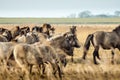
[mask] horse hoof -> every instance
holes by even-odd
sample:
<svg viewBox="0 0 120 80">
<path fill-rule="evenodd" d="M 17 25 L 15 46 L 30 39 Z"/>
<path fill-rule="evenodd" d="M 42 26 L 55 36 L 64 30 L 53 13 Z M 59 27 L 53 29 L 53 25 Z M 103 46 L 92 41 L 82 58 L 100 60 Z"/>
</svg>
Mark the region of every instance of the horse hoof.
<svg viewBox="0 0 120 80">
<path fill-rule="evenodd" d="M 111 61 L 112 64 L 114 64 L 114 61 Z"/>
<path fill-rule="evenodd" d="M 98 65 L 100 64 L 96 62 L 93 64 Z"/>
<path fill-rule="evenodd" d="M 83 57 L 81 58 L 84 60 L 87 58 Z"/>
</svg>

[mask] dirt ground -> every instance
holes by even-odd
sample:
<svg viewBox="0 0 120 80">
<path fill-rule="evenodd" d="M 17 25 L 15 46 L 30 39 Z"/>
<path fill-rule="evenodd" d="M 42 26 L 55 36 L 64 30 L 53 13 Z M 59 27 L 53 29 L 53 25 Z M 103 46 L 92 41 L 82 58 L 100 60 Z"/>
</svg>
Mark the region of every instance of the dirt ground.
<svg viewBox="0 0 120 80">
<path fill-rule="evenodd" d="M 116 49 L 115 52 L 116 52 L 115 57 L 115 64 L 111 64 L 111 54 L 110 50 L 103 50 L 101 47 L 99 52 L 100 54 L 101 60 L 96 60 L 101 64 L 97 65 L 93 64 L 93 58 L 92 54 L 93 50 L 94 49 L 92 45 L 91 46 L 88 53 L 87 58 L 86 60 L 82 60 L 81 58 L 83 54 L 83 46 L 86 39 L 88 35 L 88 34 L 93 33 L 97 31 L 106 31 L 108 32 L 115 28 L 119 24 L 111 24 L 107 25 L 97 24 L 92 25 L 90 24 L 87 25 L 77 24 L 77 36 L 80 42 L 81 46 L 81 48 L 77 49 L 75 49 L 74 54 L 74 62 L 71 62 L 70 59 L 69 55 L 68 57 L 68 63 L 66 67 L 64 69 L 63 80 L 119 80 L 120 78 L 120 51 Z M 22 74 L 20 70 L 12 67 L 9 72 L 5 72 L 3 69 L 5 68 L 2 66 L 0 66 L 0 80 L 24 80 L 21 78 Z M 55 33 L 57 34 L 62 33 L 68 31 L 71 25 L 59 24 L 52 24 L 56 29 Z M 14 27 L 19 25 L 20 27 L 29 26 L 32 28 L 32 27 L 36 25 L 41 26 L 43 25 L 41 24 L 0 24 L 0 27 L 9 28 L 7 29 L 12 29 Z M 57 78 L 54 78 L 51 74 L 50 77 L 43 76 L 45 77 L 40 77 L 36 69 L 34 69 L 35 73 L 32 74 L 32 80 L 57 80 Z M 51 72 L 49 68 L 51 67 L 49 66 L 47 67 L 49 67 L 47 71 Z"/>
</svg>

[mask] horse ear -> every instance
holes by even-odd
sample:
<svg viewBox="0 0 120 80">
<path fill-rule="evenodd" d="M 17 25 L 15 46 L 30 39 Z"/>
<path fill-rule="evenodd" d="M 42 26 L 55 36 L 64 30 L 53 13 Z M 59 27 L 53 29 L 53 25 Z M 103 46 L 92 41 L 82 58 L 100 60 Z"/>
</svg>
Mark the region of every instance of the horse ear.
<svg viewBox="0 0 120 80">
<path fill-rule="evenodd" d="M 19 30 L 21 28 L 18 26 L 16 26 L 17 30 Z"/>
<path fill-rule="evenodd" d="M 64 37 L 68 36 L 67 35 L 67 33 L 63 34 Z"/>
<path fill-rule="evenodd" d="M 73 26 L 73 28 L 76 32 L 76 26 Z"/>
<path fill-rule="evenodd" d="M 76 29 L 76 26 L 73 27 Z"/>
<path fill-rule="evenodd" d="M 70 30 L 74 29 L 73 28 L 73 26 L 70 26 Z"/>
<path fill-rule="evenodd" d="M 55 30 L 55 27 L 50 28 L 53 30 Z"/>
<path fill-rule="evenodd" d="M 26 32 L 22 31 L 21 30 L 20 35 L 25 35 L 25 33 Z"/>
<path fill-rule="evenodd" d="M 17 39 L 13 39 L 12 42 L 18 42 L 18 40 Z"/>
</svg>

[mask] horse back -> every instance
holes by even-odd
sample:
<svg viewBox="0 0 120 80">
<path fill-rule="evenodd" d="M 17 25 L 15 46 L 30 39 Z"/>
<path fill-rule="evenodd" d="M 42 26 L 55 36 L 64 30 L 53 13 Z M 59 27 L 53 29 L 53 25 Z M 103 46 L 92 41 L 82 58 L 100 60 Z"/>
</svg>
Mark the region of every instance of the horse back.
<svg viewBox="0 0 120 80">
<path fill-rule="evenodd" d="M 110 49 L 111 47 L 116 48 L 119 43 L 120 43 L 120 39 L 118 35 L 117 34 L 113 32 L 109 32 L 99 31 L 100 32 L 95 32 L 94 35 L 93 42 L 94 46 L 100 46 L 104 49 Z"/>
</svg>

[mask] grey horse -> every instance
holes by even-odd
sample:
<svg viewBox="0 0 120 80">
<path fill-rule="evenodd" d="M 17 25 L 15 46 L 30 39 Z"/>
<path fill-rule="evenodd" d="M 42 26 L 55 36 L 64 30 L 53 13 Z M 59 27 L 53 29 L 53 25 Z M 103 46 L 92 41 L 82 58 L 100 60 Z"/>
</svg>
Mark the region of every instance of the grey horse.
<svg viewBox="0 0 120 80">
<path fill-rule="evenodd" d="M 114 53 L 115 48 L 118 48 L 120 51 L 120 26 L 117 27 L 110 32 L 98 31 L 92 34 L 89 34 L 85 42 L 84 47 L 84 53 L 82 58 L 85 59 L 86 59 L 87 51 L 88 51 L 90 46 L 90 43 L 91 41 L 94 47 L 93 57 L 94 63 L 94 64 L 98 64 L 96 60 L 96 56 L 100 61 L 99 53 L 98 53 L 100 46 L 104 49 L 108 49 L 106 50 L 111 49 L 112 55 L 112 61 L 110 62 L 114 63 L 114 55 L 115 51 Z"/>
</svg>

